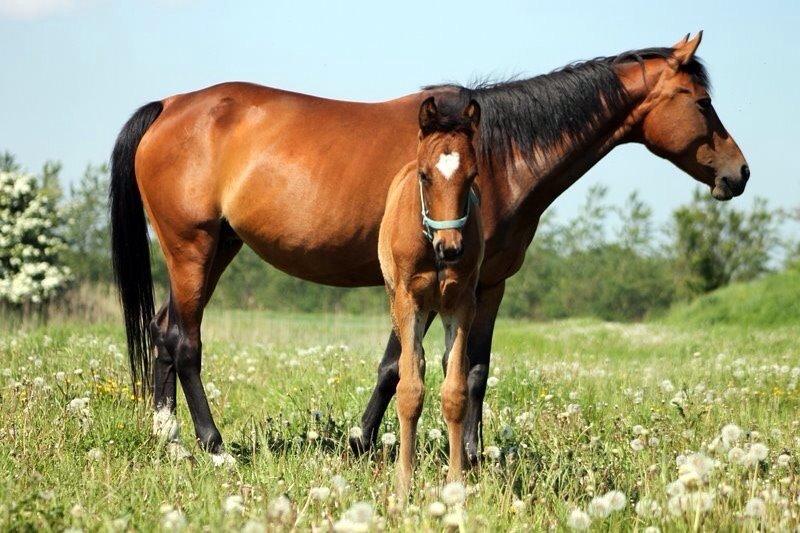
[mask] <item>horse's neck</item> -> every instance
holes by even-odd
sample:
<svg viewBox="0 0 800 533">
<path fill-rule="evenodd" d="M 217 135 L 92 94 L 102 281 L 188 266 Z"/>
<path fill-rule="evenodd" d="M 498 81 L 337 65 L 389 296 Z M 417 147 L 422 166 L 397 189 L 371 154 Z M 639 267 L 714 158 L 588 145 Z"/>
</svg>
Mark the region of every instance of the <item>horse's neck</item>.
<svg viewBox="0 0 800 533">
<path fill-rule="evenodd" d="M 517 165 L 515 171 L 507 173 L 506 178 L 512 198 L 507 204 L 512 209 L 505 215 L 515 218 L 524 224 L 536 223 L 543 212 L 552 202 L 618 145 L 635 139 L 632 135 L 642 118 L 642 108 L 640 104 L 646 100 L 649 90 L 657 77 L 658 72 L 647 72 L 647 82 L 639 75 L 626 75 L 623 81 L 631 100 L 629 111 L 608 118 L 596 127 L 594 132 L 581 141 L 576 142 L 568 141 L 562 146 L 552 148 L 539 154 L 537 165 L 532 169 L 524 165 Z"/>
</svg>

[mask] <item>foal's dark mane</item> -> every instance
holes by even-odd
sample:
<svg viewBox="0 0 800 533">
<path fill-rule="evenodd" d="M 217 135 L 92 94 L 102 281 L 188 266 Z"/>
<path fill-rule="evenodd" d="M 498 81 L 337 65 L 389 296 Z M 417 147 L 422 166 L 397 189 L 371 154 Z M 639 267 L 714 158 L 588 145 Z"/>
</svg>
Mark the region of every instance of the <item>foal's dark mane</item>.
<svg viewBox="0 0 800 533">
<path fill-rule="evenodd" d="M 517 148 L 531 169 L 536 165 L 536 150 L 545 150 L 563 142 L 565 138 L 574 145 L 586 141 L 607 121 L 629 111 L 632 104 L 614 68 L 622 63 L 637 62 L 642 64 L 644 60 L 654 58 L 669 59 L 673 53 L 673 48 L 646 48 L 625 52 L 615 56 L 603 57 L 572 63 L 550 73 L 526 79 L 497 82 L 478 82 L 468 87 L 451 84 L 428 86 L 425 90 L 456 89 L 464 100 L 475 99 L 481 107 L 480 142 L 480 155 L 484 160 L 503 168 L 511 159 L 513 146 Z M 710 90 L 710 81 L 706 70 L 699 58 L 694 58 L 681 68 L 697 83 Z"/>
</svg>

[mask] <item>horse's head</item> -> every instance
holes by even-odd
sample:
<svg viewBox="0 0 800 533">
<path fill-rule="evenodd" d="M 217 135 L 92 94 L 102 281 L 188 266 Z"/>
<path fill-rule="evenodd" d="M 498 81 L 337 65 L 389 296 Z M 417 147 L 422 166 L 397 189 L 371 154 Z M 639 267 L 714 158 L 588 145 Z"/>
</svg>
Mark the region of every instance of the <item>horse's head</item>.
<svg viewBox="0 0 800 533">
<path fill-rule="evenodd" d="M 478 128 L 480 119 L 480 106 L 473 100 L 465 105 L 459 98 L 445 96 L 427 98 L 421 105 L 419 112 L 420 140 L 418 145 L 417 164 L 424 223 L 434 248 L 438 260 L 444 262 L 456 262 L 463 253 L 463 241 L 461 232 L 471 208 L 470 190 L 478 173 L 477 157 L 473 145 L 473 137 Z"/>
<path fill-rule="evenodd" d="M 719 200 L 728 200 L 743 193 L 750 174 L 748 165 L 739 147 L 723 125 L 713 106 L 709 92 L 709 82 L 703 66 L 694 56 L 703 36 L 701 32 L 692 39 L 686 37 L 674 46 L 672 54 L 645 102 L 646 110 L 641 122 L 642 141 L 650 151 L 667 159 L 699 181 L 709 186 L 714 197 Z"/>
</svg>

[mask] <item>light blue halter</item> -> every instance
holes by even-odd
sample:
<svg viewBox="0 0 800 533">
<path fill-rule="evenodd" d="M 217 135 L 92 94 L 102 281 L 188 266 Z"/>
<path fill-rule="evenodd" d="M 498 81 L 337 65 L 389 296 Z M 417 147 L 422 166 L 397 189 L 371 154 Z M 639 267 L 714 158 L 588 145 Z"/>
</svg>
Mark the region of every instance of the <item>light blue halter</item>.
<svg viewBox="0 0 800 533">
<path fill-rule="evenodd" d="M 479 198 L 472 187 L 470 188 L 464 216 L 458 219 L 450 220 L 436 220 L 432 219 L 428 216 L 428 212 L 423 193 L 422 183 L 420 179 L 419 184 L 423 233 L 428 240 L 433 242 L 433 231 L 451 229 L 461 229 L 465 226 L 470 214 L 470 205 L 480 206 Z"/>
</svg>

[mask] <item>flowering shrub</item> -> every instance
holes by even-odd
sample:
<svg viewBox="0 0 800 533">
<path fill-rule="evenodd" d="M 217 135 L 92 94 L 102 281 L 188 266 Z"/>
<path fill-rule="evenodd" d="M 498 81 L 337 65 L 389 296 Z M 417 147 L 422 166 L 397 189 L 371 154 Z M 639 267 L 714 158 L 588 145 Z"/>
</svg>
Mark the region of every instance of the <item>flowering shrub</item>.
<svg viewBox="0 0 800 533">
<path fill-rule="evenodd" d="M 15 304 L 31 303 L 36 304 L 44 302 L 58 295 L 66 286 L 70 277 L 69 269 L 60 264 L 59 257 L 66 245 L 57 232 L 59 217 L 55 199 L 40 187 L 34 175 L 17 172 L 0 172 L 0 299 Z"/>
</svg>

